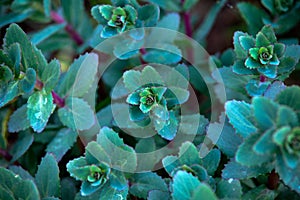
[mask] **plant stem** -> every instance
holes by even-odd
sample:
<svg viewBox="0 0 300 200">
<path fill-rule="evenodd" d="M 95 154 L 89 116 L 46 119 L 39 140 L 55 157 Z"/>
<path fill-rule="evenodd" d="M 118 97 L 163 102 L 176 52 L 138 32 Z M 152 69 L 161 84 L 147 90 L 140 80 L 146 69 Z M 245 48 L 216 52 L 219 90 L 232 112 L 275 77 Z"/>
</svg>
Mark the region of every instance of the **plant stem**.
<svg viewBox="0 0 300 200">
<path fill-rule="evenodd" d="M 141 63 L 144 64 L 148 64 L 143 60 L 142 55 L 145 55 L 146 53 L 146 51 L 144 47 L 141 47 L 143 48 L 139 48 L 141 49 L 139 50 L 141 54 L 140 59 Z"/>
<path fill-rule="evenodd" d="M 184 22 L 185 28 L 185 32 L 188 37 L 192 37 L 192 27 L 190 18 L 190 14 L 188 12 L 184 11 L 182 14 Z M 185 0 L 181 0 L 181 4 L 183 5 Z"/>
<path fill-rule="evenodd" d="M 276 170 L 272 170 L 272 171 L 269 176 L 268 179 L 267 187 L 272 190 L 274 190 L 278 187 L 279 183 L 279 175 L 274 171 Z"/>
<path fill-rule="evenodd" d="M 54 103 L 59 107 L 64 107 L 65 106 L 65 102 L 64 99 L 59 96 L 55 91 L 51 91 L 51 92 L 53 99 Z"/>
<path fill-rule="evenodd" d="M 65 28 L 65 29 L 67 32 L 76 43 L 78 45 L 82 45 L 84 42 L 82 38 L 70 24 L 67 24 Z M 52 20 L 59 24 L 66 23 L 66 22 L 63 17 L 56 12 L 55 11 L 51 11 L 51 16 Z"/>
<path fill-rule="evenodd" d="M 5 157 L 5 160 L 9 161 L 13 158 L 12 157 L 6 150 L 0 149 L 0 157 L 1 155 L 4 159 Z"/>
<path fill-rule="evenodd" d="M 266 81 L 266 77 L 264 75 L 260 75 L 260 82 L 265 82 Z"/>
<path fill-rule="evenodd" d="M 51 91 L 52 96 L 53 98 L 53 102 L 59 107 L 64 107 L 65 103 L 64 99 L 59 96 L 55 91 Z M 36 89 L 41 90 L 43 89 L 43 84 L 40 80 L 36 80 L 35 87 Z"/>
</svg>

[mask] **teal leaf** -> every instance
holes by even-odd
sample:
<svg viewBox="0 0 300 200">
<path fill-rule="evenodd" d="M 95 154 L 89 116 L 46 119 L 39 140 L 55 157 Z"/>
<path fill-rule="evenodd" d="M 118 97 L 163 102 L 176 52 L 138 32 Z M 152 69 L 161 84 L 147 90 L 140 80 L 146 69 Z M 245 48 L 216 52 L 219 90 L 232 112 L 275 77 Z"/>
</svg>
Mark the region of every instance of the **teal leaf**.
<svg viewBox="0 0 300 200">
<path fill-rule="evenodd" d="M 149 118 L 148 113 L 147 114 L 143 113 L 139 107 L 137 106 L 130 106 L 129 109 L 130 109 L 129 112 L 129 117 L 131 121 L 137 122 L 141 121 L 146 120 Z"/>
<path fill-rule="evenodd" d="M 41 197 L 52 197 L 50 196 L 59 197 L 60 195 L 60 188 L 59 169 L 54 157 L 50 154 L 46 154 L 46 156 L 42 158 L 41 164 L 38 167 L 37 174 L 36 172 L 35 179 L 38 188 L 40 192 Z"/>
<path fill-rule="evenodd" d="M 225 164 L 225 168 L 222 171 L 222 178 L 227 179 L 240 179 L 238 180 L 244 179 L 248 179 L 254 177 L 256 177 L 260 175 L 265 174 L 271 171 L 274 167 L 275 166 L 269 165 L 265 166 L 263 165 L 259 167 L 255 166 L 253 167 L 249 167 L 241 164 L 234 161 L 231 161 L 227 164 Z"/>
<path fill-rule="evenodd" d="M 158 6 L 154 4 L 147 4 L 143 6 L 142 6 L 137 10 L 138 12 L 138 18 L 144 22 L 144 26 L 146 27 L 150 27 L 156 25 L 157 21 L 159 20 L 160 10 Z"/>
<path fill-rule="evenodd" d="M 174 200 L 195 200 L 203 198 L 204 199 L 208 199 L 215 200 L 217 199 L 210 187 L 202 183 L 195 177 L 189 173 L 188 173 L 184 171 L 178 171 L 175 175 L 173 179 L 173 182 L 171 186 L 173 191 L 172 196 Z"/>
<path fill-rule="evenodd" d="M 118 190 L 112 187 L 110 187 L 107 183 L 101 190 L 99 195 L 97 199 L 104 199 L 111 200 L 126 199 L 128 194 L 128 187 L 127 187 L 122 190 Z M 96 198 L 91 198 L 94 199 Z"/>
<path fill-rule="evenodd" d="M 158 5 L 165 10 L 170 11 L 172 11 L 179 12 L 181 9 L 178 1 L 166 0 L 149 0 L 147 1 Z"/>
<path fill-rule="evenodd" d="M 242 188 L 241 184 L 239 180 L 232 180 L 234 179 L 226 180 L 222 179 L 217 183 L 216 192 L 217 196 L 222 199 L 241 199 L 242 193 Z"/>
<path fill-rule="evenodd" d="M 156 146 L 154 138 L 143 138 L 138 141 L 135 147 L 135 150 L 137 154 L 137 171 L 145 171 L 151 169 L 153 169 L 155 165 L 160 159 L 160 155 L 158 155 L 155 153 L 154 153 L 156 149 Z"/>
<path fill-rule="evenodd" d="M 139 92 L 135 92 L 133 93 L 132 93 L 127 97 L 126 102 L 133 105 L 139 105 L 140 103 L 140 99 Z"/>
<path fill-rule="evenodd" d="M 100 132 L 97 136 L 97 142 L 107 153 L 110 157 L 112 166 L 114 169 L 128 171 L 126 172 L 131 172 L 135 170 L 137 165 L 137 160 L 135 152 L 133 148 L 128 146 L 124 144 L 123 140 L 118 136 L 118 134 L 111 129 L 107 127 L 103 127 L 100 131 Z"/>
<path fill-rule="evenodd" d="M 277 127 L 288 126 L 292 127 L 296 127 L 298 124 L 298 118 L 296 113 L 289 107 L 282 105 L 278 108 L 277 117 L 276 121 Z"/>
<path fill-rule="evenodd" d="M 85 53 L 87 54 L 82 55 L 77 59 L 73 62 L 63 79 L 60 85 L 59 86 L 59 90 L 58 92 L 60 96 L 64 96 L 71 95 L 77 97 L 83 97 L 94 82 L 95 80 L 98 67 L 98 56 L 93 53 L 89 53 L 91 54 Z M 90 67 L 85 67 L 88 66 Z"/>
<path fill-rule="evenodd" d="M 249 81 L 246 86 L 246 89 L 249 95 L 253 97 L 254 96 L 260 96 L 264 94 L 264 93 L 270 85 L 272 83 L 268 81 L 264 82 L 260 82 L 259 80 L 255 80 L 253 79 Z"/>
<path fill-rule="evenodd" d="M 286 88 L 286 87 L 283 82 L 279 81 L 274 81 L 267 89 L 264 94 L 264 96 L 270 99 L 274 100 L 277 95 Z"/>
<path fill-rule="evenodd" d="M 271 25 L 267 25 L 263 27 L 260 31 L 270 42 L 274 44 L 274 43 L 278 42 L 277 41 L 274 30 L 273 29 Z"/>
<path fill-rule="evenodd" d="M 254 113 L 254 115 L 256 119 L 257 125 L 260 129 L 260 130 L 264 131 L 273 127 L 275 127 L 276 123 L 277 111 L 279 106 L 275 103 L 268 99 L 263 97 L 255 97 L 252 102 Z"/>
<path fill-rule="evenodd" d="M 196 30 L 195 37 L 198 42 L 199 40 L 201 44 L 205 43 L 207 37 L 213 27 L 217 17 L 220 12 L 225 4 L 226 4 L 226 0 L 220 0 L 222 1 L 218 1 L 213 4 L 205 17 L 200 27 Z"/>
<path fill-rule="evenodd" d="M 107 153 L 106 152 L 97 142 L 93 141 L 89 142 L 86 148 L 86 158 L 87 162 L 91 164 L 95 164 L 101 162 L 108 163 L 106 164 L 111 164 L 111 160 Z"/>
<path fill-rule="evenodd" d="M 29 119 L 31 127 L 37 132 L 39 133 L 43 131 L 43 130 L 47 124 L 49 118 L 53 111 L 55 107 L 55 104 L 53 104 L 53 98 L 51 94 L 52 93 L 48 93 L 44 90 L 40 91 L 38 91 L 32 94 L 29 98 L 27 102 L 27 118 Z"/>
<path fill-rule="evenodd" d="M 300 180 L 298 175 L 300 170 L 299 165 L 294 169 L 290 169 L 286 164 L 286 162 L 283 157 L 282 154 L 278 154 L 277 157 L 276 161 L 275 168 L 283 182 L 298 193 L 300 192 L 299 183 L 300 185 Z"/>
<path fill-rule="evenodd" d="M 20 82 L 12 81 L 6 86 L 0 87 L 0 107 L 2 107 L 12 100 L 17 96 L 18 96 L 19 92 L 18 83 Z"/>
<path fill-rule="evenodd" d="M 198 200 L 203 198 L 204 199 L 216 200 L 218 199 L 214 193 L 214 192 L 209 186 L 205 184 L 202 184 L 200 185 L 194 190 L 191 200 Z"/>
<path fill-rule="evenodd" d="M 0 198 L 3 199 L 7 200 L 22 199 L 35 200 L 39 200 L 40 196 L 38 190 L 36 186 L 32 180 L 23 180 L 20 176 L 13 173 L 11 171 L 1 167 L 0 170 Z"/>
<path fill-rule="evenodd" d="M 168 106 L 176 104 L 181 104 L 185 103 L 188 99 L 190 94 L 188 90 L 176 87 L 174 87 L 170 86 L 169 88 L 168 86 L 168 93 L 166 93 L 165 98 L 167 101 Z M 170 93 L 173 95 L 168 95 Z"/>
<path fill-rule="evenodd" d="M 99 35 L 103 38 L 109 38 L 118 34 L 117 29 L 113 28 L 109 26 L 105 26 L 102 30 L 101 35 Z"/>
<path fill-rule="evenodd" d="M 31 38 L 31 42 L 35 45 L 37 45 L 41 43 L 46 40 L 53 35 L 64 28 L 66 25 L 66 23 L 61 23 L 63 24 L 59 24 L 49 25 L 45 28 L 33 34 Z M 50 0 L 46 0 L 48 1 Z"/>
<path fill-rule="evenodd" d="M 176 136 L 178 125 L 178 121 L 173 111 L 169 112 L 169 118 L 165 123 L 165 124 L 161 129 L 157 130 L 159 135 L 165 139 L 170 140 L 174 139 L 175 135 Z"/>
<path fill-rule="evenodd" d="M 112 170 L 109 176 L 109 180 L 110 186 L 114 188 L 115 189 L 120 191 L 128 188 L 128 183 L 126 177 L 125 177 L 123 172 L 112 169 Z"/>
<path fill-rule="evenodd" d="M 168 192 L 168 188 L 164 180 L 159 176 L 155 173 L 151 172 L 146 172 L 148 173 L 138 173 L 133 176 L 131 182 L 132 185 L 131 186 L 129 192 L 135 196 L 146 199 L 148 195 L 148 193 L 152 190 L 158 190 L 164 192 Z"/>
<path fill-rule="evenodd" d="M 141 83 L 141 72 L 133 70 L 128 70 L 130 71 L 126 71 L 123 75 L 123 79 L 125 86 L 129 91 L 129 92 L 133 92 L 138 89 L 138 88 L 142 86 Z"/>
<path fill-rule="evenodd" d="M 20 166 L 12 165 L 14 166 L 10 166 L 9 169 L 9 170 L 18 175 L 24 180 L 30 180 L 34 181 L 34 179 L 31 174 Z"/>
<path fill-rule="evenodd" d="M 170 195 L 169 192 L 163 192 L 159 190 L 151 190 L 148 195 L 147 200 L 168 200 L 170 199 Z"/>
<path fill-rule="evenodd" d="M 238 38 L 241 46 L 243 46 L 241 47 L 245 49 L 243 50 L 249 51 L 249 49 L 254 47 L 255 45 L 255 41 L 253 37 L 248 35 L 244 35 L 246 36 L 241 36 Z"/>
<path fill-rule="evenodd" d="M 233 100 L 234 101 L 230 101 L 225 104 L 226 115 L 228 116 L 229 120 L 229 121 L 237 131 L 243 138 L 245 138 L 254 133 L 258 130 L 257 129 L 254 124 L 254 118 L 253 109 L 251 105 L 246 103 L 242 101 L 241 102 Z"/>
<path fill-rule="evenodd" d="M 154 106 L 152 109 L 153 114 L 161 120 L 168 120 L 169 118 L 169 113 L 166 107 L 161 105 L 156 105 L 158 106 Z"/>
<path fill-rule="evenodd" d="M 7 14 L 3 15 L 2 16 L 0 20 L 0 26 L 1 28 L 8 24 L 21 22 L 25 20 L 31 16 L 34 12 L 32 9 L 27 9 L 20 13 L 17 13 L 11 12 Z"/>
<path fill-rule="evenodd" d="M 10 162 L 12 163 L 19 159 L 22 155 L 26 153 L 26 152 L 32 144 L 34 139 L 32 134 L 28 132 L 20 132 L 18 136 L 19 136 L 17 141 L 14 144 L 10 150 L 11 151 L 9 151 L 12 156 L 12 158 Z"/>
<path fill-rule="evenodd" d="M 268 17 L 267 13 L 263 10 L 250 3 L 246 2 L 242 2 L 237 4 L 237 7 L 242 17 L 246 22 L 248 26 L 248 29 L 251 34 L 254 34 L 259 31 L 262 26 L 264 25 L 262 19 L 264 18 L 268 18 Z"/>
<path fill-rule="evenodd" d="M 77 133 L 74 131 L 70 129 L 61 129 L 56 135 L 51 142 L 47 145 L 46 152 L 53 154 L 53 155 L 58 163 L 65 154 L 73 145 L 75 142 L 77 138 Z"/>
<path fill-rule="evenodd" d="M 257 71 L 269 78 L 275 78 L 277 75 L 277 66 L 273 65 L 266 65 L 268 66 L 260 67 L 256 70 L 259 70 Z"/>
<path fill-rule="evenodd" d="M 23 106 L 17 109 L 10 117 L 8 124 L 8 128 L 9 132 L 18 132 L 22 130 L 24 130 L 30 127 L 30 123 L 26 116 L 27 112 L 27 105 L 23 105 Z"/>
<path fill-rule="evenodd" d="M 236 150 L 237 152 L 238 147 L 242 142 L 243 141 L 240 135 L 236 134 L 235 129 L 227 122 L 225 123 L 220 136 L 216 144 L 221 151 L 226 155 L 231 158 L 234 157 Z"/>
<path fill-rule="evenodd" d="M 197 149 L 193 144 L 189 142 L 186 142 L 181 145 L 178 157 L 174 156 L 168 156 L 163 159 L 162 162 L 165 169 L 168 173 L 170 175 L 172 175 L 175 169 L 179 167 L 184 165 L 191 166 L 197 164 L 201 164 L 202 162 L 199 156 L 199 153 Z"/>
<path fill-rule="evenodd" d="M 212 176 L 213 176 L 219 165 L 221 158 L 221 154 L 220 150 L 216 149 L 212 149 L 203 159 L 203 162 L 202 166 L 206 169 L 208 174 Z"/>
<path fill-rule="evenodd" d="M 85 158 L 84 157 L 80 157 L 78 158 L 77 158 L 68 162 L 66 166 L 68 172 L 69 172 L 72 178 L 73 176 L 76 180 L 85 181 L 87 177 L 90 173 L 89 166 L 87 166 L 88 164 Z"/>
<path fill-rule="evenodd" d="M 36 81 L 36 72 L 35 70 L 31 68 L 27 68 L 25 77 L 21 80 L 20 79 L 19 86 L 20 90 L 25 93 L 30 93 L 34 88 Z"/>
<path fill-rule="evenodd" d="M 7 84 L 13 77 L 13 73 L 9 67 L 4 65 L 5 66 L 0 66 L 0 73 L 1 73 L 0 78 L 0 82 L 1 86 L 3 84 Z"/>
<path fill-rule="evenodd" d="M 248 69 L 245 65 L 245 61 L 243 60 L 239 60 L 235 61 L 235 62 L 233 66 L 233 72 L 237 74 L 244 75 L 253 75 L 254 73 L 254 71 L 249 68 Z"/>
<path fill-rule="evenodd" d="M 242 198 L 245 199 L 253 199 L 257 200 L 262 199 L 268 200 L 266 199 L 276 199 L 278 197 L 278 193 L 274 190 L 268 189 L 265 185 L 261 185 L 259 186 L 254 188 L 248 191 L 244 194 L 243 194 Z"/>
<path fill-rule="evenodd" d="M 42 75 L 41 80 L 43 82 L 43 86 L 46 91 L 49 92 L 54 89 L 59 79 L 60 75 L 60 65 L 59 61 L 55 59 L 50 62 L 45 69 Z"/>
<path fill-rule="evenodd" d="M 96 21 L 101 24 L 105 23 L 106 21 L 106 20 L 102 15 L 100 12 L 99 7 L 101 6 L 96 5 L 98 6 L 93 6 L 91 9 L 91 14 Z"/>
<path fill-rule="evenodd" d="M 201 135 L 204 134 L 205 131 L 209 122 L 208 119 L 201 115 L 197 114 L 193 114 L 191 115 L 181 115 L 179 131 L 182 133 L 187 134 L 197 134 Z"/>
<path fill-rule="evenodd" d="M 277 58 L 281 58 L 283 55 L 286 49 L 286 46 L 282 43 L 275 43 L 274 46 L 274 53 L 279 57 Z"/>
<path fill-rule="evenodd" d="M 248 57 L 245 62 L 245 66 L 250 69 L 256 69 L 261 67 L 261 64 L 257 61 L 250 57 Z"/>
<path fill-rule="evenodd" d="M 271 44 L 267 37 L 261 32 L 257 32 L 259 33 L 256 35 L 256 47 L 266 47 Z"/>
<path fill-rule="evenodd" d="M 300 87 L 296 86 L 290 86 L 292 87 L 288 87 L 280 93 L 278 95 L 276 98 L 276 101 L 280 104 L 286 105 L 293 109 L 297 114 L 299 119 L 300 117 L 300 104 L 299 100 L 300 96 Z"/>
<path fill-rule="evenodd" d="M 114 48 L 113 52 L 115 56 L 119 59 L 124 60 L 129 59 L 138 55 L 139 53 L 139 51 L 142 47 L 144 43 L 142 40 L 124 39 L 123 40 L 117 43 L 114 47 Z"/>
<path fill-rule="evenodd" d="M 169 44 L 160 44 L 157 48 L 152 50 L 148 50 L 144 55 L 142 55 L 143 60 L 149 63 L 157 63 L 169 65 L 178 63 L 182 58 L 182 53 L 180 49 L 176 46 Z"/>
<path fill-rule="evenodd" d="M 240 37 L 251 37 L 245 33 L 238 31 L 237 30 L 234 34 L 233 39 L 234 50 L 237 58 L 239 59 L 243 59 L 247 57 L 247 53 L 248 53 L 242 46 L 240 42 Z"/>
<path fill-rule="evenodd" d="M 58 111 L 58 115 L 62 123 L 70 128 L 74 130 L 78 129 L 79 130 L 85 130 L 90 128 L 95 122 L 94 112 L 88 103 L 82 99 L 78 98 L 70 98 L 70 97 L 66 99 L 64 107 L 59 109 Z"/>
<path fill-rule="evenodd" d="M 47 64 L 47 62 L 40 50 L 39 50 L 30 42 L 25 33 L 19 26 L 15 24 L 11 24 L 7 30 L 5 37 L 4 48 L 5 49 L 9 48 L 9 46 L 15 43 L 19 43 L 21 48 L 22 56 L 22 63 L 25 69 L 29 68 L 29 67 L 34 69 L 39 77 L 41 76 L 43 71 Z"/>
<path fill-rule="evenodd" d="M 259 139 L 260 135 L 261 134 L 253 134 L 246 139 L 243 144 L 240 145 L 236 154 L 236 161 L 246 166 L 259 166 L 265 163 L 270 162 L 273 158 L 273 156 L 272 155 L 268 156 L 264 155 L 261 155 L 253 151 L 253 147 L 256 141 Z"/>
<path fill-rule="evenodd" d="M 279 74 L 291 72 L 295 67 L 296 65 L 297 64 L 295 59 L 291 57 L 283 57 L 280 61 L 279 66 L 278 64 L 277 70 Z"/>
<path fill-rule="evenodd" d="M 149 65 L 148 65 L 142 70 L 141 74 L 140 79 L 142 85 L 151 84 L 158 84 L 163 85 L 164 83 L 163 79 L 162 78 L 158 72 L 155 68 Z"/>
<path fill-rule="evenodd" d="M 114 7 L 110 5 L 100 5 L 102 6 L 98 6 L 100 7 L 98 8 L 101 14 L 106 20 L 110 20 L 113 13 L 113 11 Z"/>
<path fill-rule="evenodd" d="M 257 153 L 263 155 L 267 154 L 268 155 L 274 153 L 277 149 L 276 143 L 275 145 L 272 140 L 272 136 L 274 131 L 271 129 L 263 133 L 261 136 L 256 142 L 253 147 L 253 150 Z"/>
<path fill-rule="evenodd" d="M 180 23 L 180 17 L 178 13 L 168 13 L 159 20 L 156 26 L 156 27 L 165 29 L 169 29 L 174 31 L 178 31 Z M 173 43 L 174 39 L 177 37 L 177 33 L 175 32 L 169 32 L 169 34 L 162 34 L 161 29 L 153 29 L 150 34 L 149 36 L 151 44 L 152 45 L 156 43 L 161 45 L 162 44 L 169 43 Z M 157 37 L 157 35 L 160 35 L 160 37 Z"/>
<path fill-rule="evenodd" d="M 15 78 L 19 77 L 20 73 L 21 63 L 21 48 L 19 43 L 15 43 L 11 45 L 10 46 L 8 50 L 7 49 L 9 57 L 13 63 L 10 65 L 9 64 L 6 59 L 4 60 L 5 62 L 8 66 L 13 66 L 13 69 L 12 69 L 14 72 Z"/>
</svg>

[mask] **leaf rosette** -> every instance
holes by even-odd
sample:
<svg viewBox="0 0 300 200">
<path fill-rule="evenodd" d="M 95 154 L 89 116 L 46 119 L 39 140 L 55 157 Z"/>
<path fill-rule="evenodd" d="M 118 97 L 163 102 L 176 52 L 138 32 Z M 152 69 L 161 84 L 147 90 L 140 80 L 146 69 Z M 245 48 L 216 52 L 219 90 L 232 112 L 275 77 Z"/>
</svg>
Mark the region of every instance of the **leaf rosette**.
<svg viewBox="0 0 300 200">
<path fill-rule="evenodd" d="M 133 70 L 129 70 L 123 74 L 123 78 L 125 86 L 128 90 L 130 92 L 126 100 L 129 105 L 129 114 L 130 120 L 134 122 L 143 127 L 148 125 L 153 122 L 154 127 L 160 136 L 168 140 L 172 140 L 176 134 L 179 121 L 177 115 L 179 105 L 187 101 L 189 96 L 189 91 L 185 88 L 176 87 L 168 85 L 163 81 L 163 79 L 157 71 L 153 67 L 148 65 L 141 72 Z M 179 73 L 178 71 L 173 73 Z"/>
<path fill-rule="evenodd" d="M 226 104 L 226 112 L 230 122 L 240 135 L 244 138 L 244 142 L 239 147 L 236 153 L 236 161 L 241 164 L 250 167 L 264 168 L 266 166 L 270 163 L 275 163 L 275 169 L 279 174 L 282 180 L 293 189 L 299 192 L 299 187 L 300 181 L 297 177 L 300 171 L 300 138 L 299 115 L 299 104 L 297 99 L 300 98 L 300 88 L 293 86 L 294 87 L 289 87 L 278 94 L 274 101 L 271 100 L 265 97 L 256 97 L 252 100 L 252 104 L 248 104 L 244 102 L 230 101 Z M 244 114 L 244 118 L 237 117 L 242 113 L 242 109 Z M 248 124 L 241 129 L 240 124 Z"/>
</svg>

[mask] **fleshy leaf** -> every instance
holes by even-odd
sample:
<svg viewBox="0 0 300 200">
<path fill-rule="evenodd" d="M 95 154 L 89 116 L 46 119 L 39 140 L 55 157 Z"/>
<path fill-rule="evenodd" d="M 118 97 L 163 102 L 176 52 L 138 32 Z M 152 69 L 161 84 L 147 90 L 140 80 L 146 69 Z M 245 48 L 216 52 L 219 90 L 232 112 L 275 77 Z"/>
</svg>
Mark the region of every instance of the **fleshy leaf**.
<svg viewBox="0 0 300 200">
<path fill-rule="evenodd" d="M 271 156 L 267 156 L 263 155 L 263 156 L 258 154 L 252 150 L 255 143 L 259 138 L 260 136 L 259 134 L 256 134 L 249 136 L 245 141 L 239 148 L 236 154 L 236 161 L 244 165 L 249 166 L 259 166 L 265 163 L 269 162 L 274 158 Z"/>
<path fill-rule="evenodd" d="M 36 183 L 41 195 L 41 197 L 49 197 L 53 196 L 58 197 L 60 196 L 60 188 L 59 169 L 57 163 L 52 155 L 46 153 L 46 157 L 42 158 L 41 164 L 38 166 L 38 170 L 35 176 Z"/>
<path fill-rule="evenodd" d="M 20 176 L 13 173 L 9 170 L 2 167 L 0 169 L 0 198 L 9 200 L 20 199 L 36 200 L 40 200 L 40 196 L 38 190 L 36 186 L 32 180 L 25 180 L 21 178 L 20 177 Z"/>
<path fill-rule="evenodd" d="M 28 93 L 32 91 L 35 85 L 36 81 L 36 73 L 34 69 L 30 68 L 29 67 L 26 71 L 26 74 L 25 76 L 22 80 L 21 79 L 19 83 L 20 87 L 19 87 L 22 92 L 27 93 Z"/>
<path fill-rule="evenodd" d="M 229 119 L 229 121 L 241 136 L 245 138 L 254 133 L 258 130 L 257 129 L 254 124 L 254 120 L 253 109 L 251 105 L 244 102 L 241 102 L 233 100 L 234 101 L 230 101 L 225 104 L 226 113 Z"/>
<path fill-rule="evenodd" d="M 47 146 L 46 152 L 54 154 L 53 155 L 58 163 L 65 154 L 72 146 L 73 145 L 77 138 L 77 133 L 74 131 L 70 129 L 61 129 L 53 139 Z"/>
<path fill-rule="evenodd" d="M 8 124 L 8 128 L 9 132 L 18 132 L 22 130 L 24 130 L 30 127 L 30 123 L 26 116 L 27 112 L 27 105 L 23 105 L 23 106 L 17 109 L 10 117 L 9 123 Z"/>
<path fill-rule="evenodd" d="M 130 188 L 130 193 L 137 197 L 146 199 L 148 194 L 151 190 L 158 190 L 163 192 L 167 192 L 168 190 L 166 183 L 164 181 L 161 177 L 154 173 L 150 172 L 146 173 L 139 173 L 134 175 L 131 181 L 132 184 Z"/>
<path fill-rule="evenodd" d="M 218 182 L 217 186 L 216 191 L 217 196 L 222 199 L 241 199 L 242 191 L 242 187 L 240 181 L 231 179 L 230 180 L 226 180 L 222 179 Z"/>
<path fill-rule="evenodd" d="M 94 112 L 93 111 L 88 103 L 82 99 L 78 98 L 70 98 L 70 97 L 66 99 L 65 105 L 64 107 L 59 109 L 58 112 L 59 117 L 62 123 L 70 128 L 74 130 L 78 129 L 79 130 L 85 130 L 90 128 L 95 122 Z"/>
<path fill-rule="evenodd" d="M 29 97 L 27 107 L 27 118 L 29 119 L 31 127 L 37 132 L 42 132 L 45 127 L 47 124 L 49 118 L 53 111 L 55 107 L 55 104 L 53 104 L 53 98 L 51 93 L 48 93 L 44 90 L 40 91 L 38 91 L 34 93 Z"/>
<path fill-rule="evenodd" d="M 60 64 L 58 60 L 52 60 L 47 66 L 43 72 L 41 79 L 41 80 L 43 83 L 44 87 L 47 92 L 49 92 L 53 89 L 54 89 L 59 79 L 60 73 Z"/>
</svg>

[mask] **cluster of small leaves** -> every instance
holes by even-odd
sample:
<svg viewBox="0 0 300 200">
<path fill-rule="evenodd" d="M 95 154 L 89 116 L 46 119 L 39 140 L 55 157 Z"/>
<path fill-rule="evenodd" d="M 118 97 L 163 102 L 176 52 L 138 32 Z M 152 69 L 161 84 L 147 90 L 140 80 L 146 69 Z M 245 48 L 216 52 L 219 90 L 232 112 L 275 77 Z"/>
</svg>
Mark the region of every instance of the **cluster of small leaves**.
<svg viewBox="0 0 300 200">
<path fill-rule="evenodd" d="M 253 98 L 251 104 L 241 101 L 230 101 L 226 103 L 226 113 L 230 122 L 244 140 L 238 149 L 235 156 L 236 162 L 237 162 L 248 167 L 256 167 L 256 170 L 267 173 L 274 168 L 284 183 L 288 185 L 299 193 L 299 186 L 300 182 L 298 174 L 300 169 L 299 158 L 299 104 L 297 99 L 300 94 L 300 88 L 295 86 L 291 87 L 288 87 L 281 92 L 273 99 L 261 96 Z M 274 165 L 269 164 L 274 163 Z"/>
<path fill-rule="evenodd" d="M 286 45 L 282 43 L 277 42 L 275 34 L 271 26 L 265 26 L 257 33 L 256 38 L 254 38 L 246 33 L 240 32 L 235 32 L 234 37 L 234 50 L 236 57 L 232 68 L 233 72 L 242 75 L 251 75 L 251 78 L 247 84 L 246 87 L 247 92 L 252 96 L 262 95 L 266 91 L 267 87 L 271 84 L 273 80 L 285 80 L 294 69 L 299 59 L 298 55 L 294 56 L 289 52 L 294 51 L 299 51 L 299 45 Z"/>
</svg>

